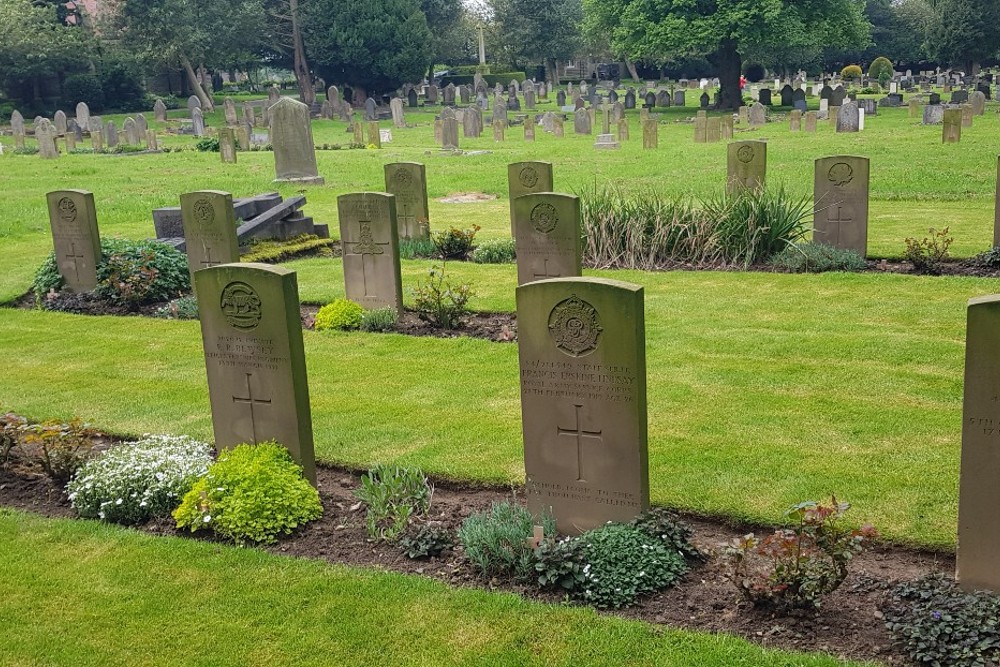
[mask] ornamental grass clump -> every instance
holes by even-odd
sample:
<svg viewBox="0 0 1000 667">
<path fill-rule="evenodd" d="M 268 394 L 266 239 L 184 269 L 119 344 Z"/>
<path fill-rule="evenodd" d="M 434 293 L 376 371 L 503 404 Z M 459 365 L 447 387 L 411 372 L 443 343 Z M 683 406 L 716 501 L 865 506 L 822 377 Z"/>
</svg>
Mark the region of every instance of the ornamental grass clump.
<svg viewBox="0 0 1000 667">
<path fill-rule="evenodd" d="M 182 503 L 173 513 L 178 528 L 189 528 L 192 532 L 209 528 L 218 535 L 242 545 L 248 543 L 275 543 L 279 535 L 289 534 L 295 529 L 322 516 L 323 510 L 318 493 L 302 476 L 302 468 L 292 460 L 289 451 L 274 441 L 254 445 L 242 444 L 221 453 L 218 460 L 184 497 Z"/>
<path fill-rule="evenodd" d="M 458 539 L 464 548 L 466 556 L 480 574 L 487 577 L 507 575 L 523 581 L 535 574 L 533 547 L 531 542 L 535 520 L 526 508 L 506 501 L 493 504 L 487 511 L 474 514 L 465 519 L 458 531 Z M 543 536 L 550 537 L 555 534 L 555 520 L 550 516 L 542 516 Z"/>
<path fill-rule="evenodd" d="M 148 435 L 137 441 L 128 442 L 102 453 L 84 464 L 70 481 L 66 488 L 71 504 L 81 516 L 129 525 L 141 523 L 153 518 L 169 516 L 198 479 L 205 475 L 212 461 L 212 446 L 184 436 Z"/>
</svg>

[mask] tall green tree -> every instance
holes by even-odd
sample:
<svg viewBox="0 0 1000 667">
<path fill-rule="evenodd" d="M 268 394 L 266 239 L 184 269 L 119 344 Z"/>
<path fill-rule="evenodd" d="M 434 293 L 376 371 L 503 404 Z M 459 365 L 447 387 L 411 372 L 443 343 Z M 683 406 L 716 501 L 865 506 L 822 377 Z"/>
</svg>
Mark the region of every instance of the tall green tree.
<svg viewBox="0 0 1000 667">
<path fill-rule="evenodd" d="M 662 64 L 674 62 L 686 57 L 706 56 L 716 67 L 722 86 L 720 107 L 734 109 L 742 104 L 739 80 L 744 55 L 753 49 L 766 49 L 768 45 L 780 45 L 786 49 L 805 49 L 828 45 L 868 44 L 871 27 L 863 15 L 864 0 L 584 0 L 587 30 L 607 33 L 613 52 L 618 56 Z"/>
<path fill-rule="evenodd" d="M 546 70 L 546 79 L 556 81 L 556 61 L 571 59 L 578 55 L 583 45 L 583 0 L 487 0 L 492 20 L 490 25 L 492 42 L 500 52 L 500 58 L 520 67 L 530 63 L 544 63 Z"/>
<path fill-rule="evenodd" d="M 976 73 L 981 62 L 996 57 L 1000 49 L 1000 4 L 994 0 L 937 0 L 933 4 L 937 19 L 937 24 L 930 36 L 929 45 L 937 60 L 944 64 L 963 67 L 968 74 Z"/>
<path fill-rule="evenodd" d="M 303 35 L 307 52 L 319 72 L 327 81 L 349 83 L 355 91 L 356 99 L 362 99 L 367 92 L 378 93 L 391 91 L 408 81 L 420 80 L 431 57 L 431 32 L 418 0 L 366 0 L 357 3 L 340 0 L 311 0 L 300 9 L 303 14 Z"/>
<path fill-rule="evenodd" d="M 431 76 L 433 67 L 435 63 L 457 63 L 467 58 L 469 42 L 472 36 L 468 29 L 466 8 L 461 0 L 420 0 L 420 7 L 424 14 L 431 34 L 430 57 L 428 64 L 428 72 Z"/>
</svg>

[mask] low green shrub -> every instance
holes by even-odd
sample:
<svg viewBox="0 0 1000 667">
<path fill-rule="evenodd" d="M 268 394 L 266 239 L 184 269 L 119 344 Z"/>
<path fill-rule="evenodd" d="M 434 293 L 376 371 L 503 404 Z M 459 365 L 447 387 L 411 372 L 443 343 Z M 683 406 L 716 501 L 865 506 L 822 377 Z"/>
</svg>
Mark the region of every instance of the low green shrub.
<svg viewBox="0 0 1000 667">
<path fill-rule="evenodd" d="M 554 589 L 569 593 L 576 591 L 583 585 L 586 579 L 585 574 L 586 562 L 584 541 L 574 537 L 567 537 L 562 539 L 544 539 L 534 551 L 534 566 L 538 585 L 543 588 Z"/>
<path fill-rule="evenodd" d="M 462 230 L 454 227 L 432 234 L 431 238 L 440 256 L 445 259 L 464 259 L 472 249 L 475 236 L 480 229 L 479 225 L 472 225 L 470 229 Z"/>
<path fill-rule="evenodd" d="M 1000 245 L 975 256 L 969 261 L 976 266 L 992 269 L 1000 268 Z"/>
<path fill-rule="evenodd" d="M 199 318 L 197 299 L 194 295 L 187 295 L 170 301 L 166 304 L 158 308 L 155 312 L 156 317 L 167 319 L 187 320 Z"/>
<path fill-rule="evenodd" d="M 360 327 L 364 310 L 360 305 L 347 299 L 335 299 L 334 301 L 320 308 L 315 317 L 315 330 L 320 331 L 337 329 L 342 330 L 354 330 Z"/>
<path fill-rule="evenodd" d="M 431 524 L 425 524 L 416 529 L 412 527 L 400 537 L 398 543 L 404 555 L 411 559 L 419 559 L 439 556 L 444 551 L 454 546 L 454 538 L 451 532 L 442 526 Z"/>
<path fill-rule="evenodd" d="M 863 72 L 861 67 L 857 65 L 847 65 L 841 71 L 841 77 L 846 81 L 860 80 Z"/>
<path fill-rule="evenodd" d="M 471 256 L 472 261 L 483 264 L 496 264 L 513 263 L 516 258 L 515 244 L 514 239 L 508 238 L 494 239 L 485 241 L 476 247 Z"/>
<path fill-rule="evenodd" d="M 854 250 L 837 248 L 826 244 L 811 242 L 802 242 L 787 247 L 770 260 L 770 265 L 779 270 L 794 273 L 819 273 L 833 271 L 846 271 L 850 272 L 864 270 L 867 266 L 864 258 Z"/>
<path fill-rule="evenodd" d="M 470 516 L 464 520 L 458 532 L 458 538 L 464 549 L 466 557 L 480 574 L 487 577 L 505 575 L 525 580 L 534 574 L 534 553 L 530 540 L 535 522 L 530 512 L 521 506 L 506 501 L 493 504 L 490 509 Z M 545 537 L 552 537 L 555 533 L 555 520 L 550 516 L 542 516 L 542 523 Z"/>
<path fill-rule="evenodd" d="M 137 241 L 124 239 L 105 238 L 101 240 L 102 259 L 97 268 L 98 284 L 94 292 L 98 296 L 111 302 L 133 308 L 146 304 L 167 301 L 191 291 L 187 257 L 171 246 L 152 240 Z M 65 284 L 59 272 L 53 251 L 43 262 L 37 271 L 32 286 L 37 300 L 44 306 L 44 297 L 51 291 L 59 291 Z"/>
<path fill-rule="evenodd" d="M 394 307 L 386 307 L 370 310 L 363 312 L 359 327 L 362 331 L 369 332 L 385 332 L 392 331 L 395 327 L 398 320 L 398 314 Z"/>
<path fill-rule="evenodd" d="M 678 551 L 669 549 L 658 539 L 633 526 L 613 523 L 587 532 L 580 538 L 584 545 L 584 556 L 587 563 L 584 567 L 584 583 L 574 591 L 574 597 L 600 608 L 619 608 L 631 605 L 642 595 L 647 595 L 672 585 L 686 572 L 687 566 L 683 557 Z"/>
<path fill-rule="evenodd" d="M 838 503 L 834 497 L 828 505 L 810 501 L 792 507 L 785 515 L 793 521 L 792 527 L 777 530 L 771 535 L 759 540 L 752 534 L 736 539 L 727 552 L 732 571 L 731 579 L 745 598 L 753 604 L 780 608 L 819 607 L 823 596 L 837 589 L 847 576 L 849 561 L 877 539 L 877 532 L 869 525 L 853 530 L 843 525 L 842 516 L 851 506 L 847 503 Z"/>
<path fill-rule="evenodd" d="M 202 152 L 220 152 L 220 143 L 218 137 L 203 136 L 195 144 L 195 150 Z"/>
<path fill-rule="evenodd" d="M 30 464 L 37 465 L 50 479 L 63 486 L 83 464 L 93 451 L 98 433 L 76 417 L 67 422 L 53 420 L 32 424 L 23 425 L 20 430 L 19 443 L 19 450 L 23 459 Z"/>
<path fill-rule="evenodd" d="M 872 61 L 869 67 L 868 74 L 869 78 L 881 81 L 885 77 L 891 78 L 894 72 L 894 67 L 891 61 L 887 58 L 883 56 L 879 56 Z"/>
<path fill-rule="evenodd" d="M 433 489 L 421 470 L 382 464 L 374 467 L 361 477 L 361 485 L 354 493 L 367 507 L 366 526 L 370 539 L 380 539 L 392 542 L 399 538 L 406 529 L 411 518 L 426 514 L 429 508 Z"/>
<path fill-rule="evenodd" d="M 935 275 L 940 274 L 942 262 L 949 256 L 949 248 L 954 239 L 949 236 L 949 226 L 937 231 L 933 228 L 928 229 L 931 236 L 919 240 L 909 237 L 905 239 L 906 248 L 903 254 L 904 258 L 912 263 L 916 274 Z"/>
<path fill-rule="evenodd" d="M 445 278 L 445 267 L 435 265 L 429 270 L 428 281 L 419 283 L 413 290 L 415 309 L 421 319 L 437 327 L 448 329 L 456 328 L 459 324 L 462 316 L 469 312 L 467 305 L 469 299 L 472 295 L 471 288 L 467 283 L 453 286 Z"/>
<path fill-rule="evenodd" d="M 81 516 L 123 524 L 137 524 L 155 517 L 168 517 L 199 477 L 203 476 L 212 462 L 212 447 L 185 436 L 148 435 L 137 441 L 124 443 L 102 453 L 83 464 L 66 487 L 70 502 Z"/>
<path fill-rule="evenodd" d="M 667 548 L 679 552 L 685 559 L 702 561 L 706 560 L 706 555 L 689 541 L 694 533 L 692 528 L 680 520 L 676 515 L 665 508 L 657 507 L 646 511 L 637 516 L 630 524 L 657 539 Z"/>
<path fill-rule="evenodd" d="M 322 515 L 322 507 L 318 493 L 302 476 L 302 468 L 293 461 L 287 449 L 272 441 L 255 445 L 243 444 L 221 453 L 218 459 L 184 497 L 180 505 L 172 514 L 178 528 L 189 528 L 192 532 L 209 528 L 217 535 L 239 543 L 275 543 L 280 534 L 287 534 Z"/>
<path fill-rule="evenodd" d="M 400 239 L 399 244 L 399 251 L 401 259 L 431 258 L 435 258 L 439 256 L 438 250 L 433 240 L 429 238 L 423 239 Z"/>
<path fill-rule="evenodd" d="M 1000 665 L 1000 595 L 983 591 L 972 593 L 963 592 L 953 579 L 944 575 L 931 575 L 915 582 L 906 582 L 893 589 L 893 599 L 885 610 L 886 626 L 915 662 L 924 665 L 956 667 L 982 667 L 986 665 Z"/>
<path fill-rule="evenodd" d="M 18 445 L 23 429 L 27 426 L 28 422 L 26 418 L 11 412 L 0 414 L 0 464 L 4 464 L 8 461 L 11 451 Z"/>
<path fill-rule="evenodd" d="M 62 85 L 63 107 L 75 108 L 76 104 L 80 102 L 85 102 L 92 113 L 102 113 L 105 103 L 105 96 L 103 87 L 99 78 L 92 74 L 73 74 L 66 77 Z"/>
</svg>

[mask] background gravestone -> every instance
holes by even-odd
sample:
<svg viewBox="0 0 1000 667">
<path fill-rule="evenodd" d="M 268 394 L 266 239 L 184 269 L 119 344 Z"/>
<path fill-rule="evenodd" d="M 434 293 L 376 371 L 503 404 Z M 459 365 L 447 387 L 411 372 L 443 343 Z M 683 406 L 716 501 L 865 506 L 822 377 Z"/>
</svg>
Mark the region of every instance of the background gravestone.
<svg viewBox="0 0 1000 667">
<path fill-rule="evenodd" d="M 963 111 L 959 108 L 953 109 L 946 109 L 943 114 L 942 143 L 957 143 L 961 141 L 962 123 L 962 117 Z"/>
<path fill-rule="evenodd" d="M 375 309 L 388 306 L 396 309 L 397 313 L 402 313 L 402 295 L 395 197 L 391 194 L 366 192 L 338 196 L 340 235 L 342 247 L 346 297 L 367 309 Z"/>
<path fill-rule="evenodd" d="M 571 195 L 545 192 L 523 195 L 513 200 L 513 220 L 519 285 L 550 278 L 577 277 L 581 276 L 581 215 L 579 197 Z"/>
<path fill-rule="evenodd" d="M 848 102 L 839 108 L 836 118 L 836 132 L 858 132 L 860 128 L 859 108 L 855 102 Z"/>
<path fill-rule="evenodd" d="M 867 238 L 870 168 L 868 158 L 852 156 L 832 156 L 816 160 L 814 179 L 814 228 L 813 241 L 839 248 L 855 250 L 863 258 L 867 256 Z"/>
<path fill-rule="evenodd" d="M 76 105 L 75 116 L 78 126 L 83 129 L 89 129 L 89 125 L 90 113 L 88 105 L 84 102 L 80 102 Z"/>
<path fill-rule="evenodd" d="M 236 136 L 235 129 L 231 127 L 225 127 L 218 130 L 219 147 L 221 160 L 225 163 L 237 163 L 236 144 Z"/>
<path fill-rule="evenodd" d="M 405 239 L 428 239 L 430 235 L 425 165 L 413 162 L 387 163 L 384 168 L 385 191 L 395 196 L 396 212 L 399 237 Z"/>
<path fill-rule="evenodd" d="M 319 176 L 308 106 L 285 96 L 270 108 L 270 138 L 275 159 L 276 181 L 310 185 L 323 185 L 326 180 Z"/>
<path fill-rule="evenodd" d="M 207 190 L 187 193 L 180 196 L 182 222 L 192 286 L 196 283 L 194 277 L 196 272 L 219 265 L 237 263 L 240 259 L 234 208 L 231 194 L 219 191 Z"/>
<path fill-rule="evenodd" d="M 707 143 L 707 112 L 703 111 L 698 111 L 694 123 L 694 143 Z"/>
<path fill-rule="evenodd" d="M 257 443 L 274 440 L 286 447 L 302 467 L 305 478 L 316 485 L 315 463 L 309 397 L 296 274 L 287 268 L 263 264 L 225 264 L 197 272 L 195 278 L 216 449 L 225 449 L 244 443 Z"/>
<path fill-rule="evenodd" d="M 742 188 L 759 189 L 764 187 L 766 176 L 766 153 L 767 143 L 760 141 L 743 141 L 728 144 L 727 169 L 728 173 L 727 186 L 727 192 L 731 194 Z"/>
<path fill-rule="evenodd" d="M 92 290 L 97 286 L 97 266 L 102 258 L 94 197 L 91 192 L 80 190 L 63 190 L 47 193 L 47 202 L 57 267 L 67 286 L 72 292 L 84 292 Z"/>
<path fill-rule="evenodd" d="M 48 159 L 60 157 L 57 144 L 57 132 L 55 126 L 47 119 L 42 118 L 37 124 L 35 128 L 35 138 L 38 145 L 40 157 Z"/>
<path fill-rule="evenodd" d="M 767 121 L 767 113 L 766 108 L 761 102 L 756 102 L 750 107 L 749 112 L 748 119 L 750 127 L 761 127 L 765 125 Z"/>
<path fill-rule="evenodd" d="M 994 295 L 970 300 L 967 316 L 966 353 L 965 364 L 957 558 L 956 576 L 961 586 L 968 591 L 987 589 L 1000 593 L 1000 568 L 998 564 L 1000 549 L 1000 460 L 997 454 L 1000 435 L 1000 417 L 997 413 L 997 401 L 1000 394 L 1000 358 L 996 353 L 1000 340 L 1000 296 Z"/>
<path fill-rule="evenodd" d="M 610 521 L 628 521 L 649 507 L 644 312 L 642 287 L 617 281 L 586 278 L 565 278 L 528 283 L 517 288 L 518 341 L 527 505 L 536 517 L 548 511 L 555 517 L 560 534 L 577 534 Z"/>
<path fill-rule="evenodd" d="M 201 137 L 205 135 L 205 124 L 203 114 L 200 107 L 196 107 L 191 110 L 192 127 L 194 136 Z"/>
<path fill-rule="evenodd" d="M 536 162 L 520 162 L 508 164 L 508 186 L 509 208 L 511 220 L 511 231 L 512 237 L 516 238 L 516 228 L 514 222 L 514 203 L 517 198 L 527 194 L 543 192 L 550 192 L 554 191 L 553 167 L 551 162 L 534 161 Z"/>
</svg>

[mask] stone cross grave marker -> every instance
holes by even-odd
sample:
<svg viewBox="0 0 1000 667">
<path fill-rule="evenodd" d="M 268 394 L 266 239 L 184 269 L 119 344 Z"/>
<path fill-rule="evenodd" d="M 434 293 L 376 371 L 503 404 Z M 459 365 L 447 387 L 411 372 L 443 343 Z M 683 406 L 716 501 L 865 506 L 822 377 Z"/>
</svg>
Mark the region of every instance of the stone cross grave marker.
<svg viewBox="0 0 1000 667">
<path fill-rule="evenodd" d="M 47 193 L 47 202 L 57 267 L 68 288 L 77 293 L 93 290 L 97 285 L 97 266 L 102 258 L 94 197 L 91 192 L 80 190 L 63 190 Z"/>
<path fill-rule="evenodd" d="M 516 199 L 524 195 L 543 192 L 550 192 L 554 191 L 553 166 L 551 162 L 529 161 L 512 163 L 508 164 L 508 187 L 509 207 L 512 237 L 516 239 L 517 231 L 514 218 L 515 212 L 514 204 Z"/>
<path fill-rule="evenodd" d="M 766 142 L 758 141 L 742 141 L 729 144 L 727 150 L 727 169 L 728 173 L 727 186 L 727 192 L 731 194 L 742 188 L 753 189 L 760 189 L 764 187 L 766 176 Z"/>
<path fill-rule="evenodd" d="M 518 276 L 518 284 L 560 277 L 579 277 L 581 273 L 581 215 L 579 198 L 572 195 L 543 192 L 520 196 L 513 201 L 513 224 L 515 232 Z"/>
<path fill-rule="evenodd" d="M 308 106 L 288 97 L 279 99 L 270 109 L 270 136 L 275 160 L 276 182 L 288 182 L 307 185 L 324 185 L 325 179 L 319 176 Z"/>
<path fill-rule="evenodd" d="M 589 278 L 564 278 L 527 283 L 517 288 L 518 340 L 523 434 L 528 508 L 537 517 L 547 512 L 555 517 L 560 534 L 577 534 L 612 521 L 628 521 L 649 508 L 644 310 L 642 286 L 617 281 Z"/>
<path fill-rule="evenodd" d="M 367 309 L 375 309 L 388 306 L 395 308 L 398 313 L 402 313 L 402 297 L 396 204 L 393 194 L 365 192 L 338 196 L 338 210 L 343 259 L 346 297 Z"/>
<path fill-rule="evenodd" d="M 425 240 L 430 237 L 429 224 L 429 215 L 425 165 L 413 162 L 387 163 L 384 168 L 385 191 L 395 196 L 396 214 L 399 237 L 405 239 L 420 239 Z"/>
<path fill-rule="evenodd" d="M 238 263 L 240 259 L 233 200 L 230 193 L 210 190 L 182 194 L 180 198 L 182 222 L 191 279 L 194 286 L 196 272 L 223 264 Z"/>
<path fill-rule="evenodd" d="M 813 241 L 838 248 L 856 250 L 864 259 L 867 255 L 867 239 L 870 168 L 868 158 L 852 156 L 833 156 L 816 159 L 814 178 L 814 228 Z"/>
<path fill-rule="evenodd" d="M 196 272 L 195 278 L 216 449 L 221 450 L 245 443 L 259 443 L 273 440 L 284 446 L 302 467 L 305 478 L 315 485 L 316 479 L 311 417 L 296 273 L 285 267 L 256 263 L 222 265 Z"/>
<path fill-rule="evenodd" d="M 1000 484 L 1000 457 L 996 456 L 1000 434 L 1000 358 L 995 354 L 1000 341 L 1000 295 L 991 295 L 970 300 L 967 313 L 967 324 L 959 503 L 957 564 L 956 577 L 965 591 L 988 590 L 1000 593 Z"/>
</svg>

